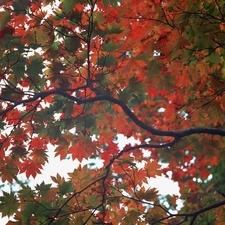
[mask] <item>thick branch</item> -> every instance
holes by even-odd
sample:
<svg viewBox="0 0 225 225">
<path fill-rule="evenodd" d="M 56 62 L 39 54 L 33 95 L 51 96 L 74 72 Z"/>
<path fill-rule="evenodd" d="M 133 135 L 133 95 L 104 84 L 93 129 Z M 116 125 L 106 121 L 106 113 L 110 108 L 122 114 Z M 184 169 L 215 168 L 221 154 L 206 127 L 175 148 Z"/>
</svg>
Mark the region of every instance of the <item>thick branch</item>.
<svg viewBox="0 0 225 225">
<path fill-rule="evenodd" d="M 105 100 L 120 106 L 123 110 L 130 118 L 133 122 L 141 128 L 149 132 L 154 135 L 163 136 L 168 136 L 173 137 L 175 138 L 174 143 L 178 141 L 182 138 L 193 134 L 207 134 L 225 136 L 225 130 L 223 129 L 200 127 L 191 128 L 179 131 L 169 131 L 159 130 L 154 128 L 150 126 L 138 119 L 136 115 L 132 112 L 126 104 L 122 101 L 105 94 L 97 96 L 93 98 L 84 99 L 80 99 L 76 97 L 72 96 L 64 91 L 57 89 L 56 90 L 52 90 L 35 94 L 34 97 L 24 100 L 14 102 L 14 104 L 9 107 L 1 112 L 0 111 L 0 116 L 4 115 L 6 113 L 16 107 L 20 105 L 25 104 L 29 102 L 32 102 L 40 98 L 43 99 L 50 95 L 54 94 L 58 94 L 63 96 L 66 98 L 76 102 L 78 104 L 84 104 L 90 102 L 94 103 L 93 102 Z"/>
</svg>

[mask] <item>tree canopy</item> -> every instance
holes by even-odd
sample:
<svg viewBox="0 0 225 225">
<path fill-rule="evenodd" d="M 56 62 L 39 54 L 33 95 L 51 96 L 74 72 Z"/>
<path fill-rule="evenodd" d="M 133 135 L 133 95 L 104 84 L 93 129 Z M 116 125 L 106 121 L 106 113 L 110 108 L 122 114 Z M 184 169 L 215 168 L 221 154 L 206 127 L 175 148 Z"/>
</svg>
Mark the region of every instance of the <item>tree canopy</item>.
<svg viewBox="0 0 225 225">
<path fill-rule="evenodd" d="M 2 183 L 18 183 L 21 187 L 19 191 L 2 192 L 0 198 L 0 211 L 3 216 L 12 216 L 7 225 L 51 224 L 104 225 L 184 224 L 220 225 L 225 223 L 225 186 L 224 181 L 225 135 L 225 4 L 223 0 L 62 0 L 0 0 L 0 133 L 0 176 Z M 18 174 L 25 174 L 28 179 L 44 172 L 43 167 L 48 160 L 49 144 L 54 145 L 54 154 L 62 160 L 72 157 L 82 163 L 82 159 L 103 160 L 103 167 L 85 165 L 68 172 L 69 179 L 56 175 L 50 184 L 43 182 L 32 188 L 18 179 Z M 157 176 L 165 176 L 178 183 L 180 190 L 180 195 L 161 196 L 149 180 Z M 118 134 L 137 140 L 136 144 L 130 143 L 120 150 L 118 140 Z M 178 200 L 183 202 L 178 206 Z"/>
</svg>

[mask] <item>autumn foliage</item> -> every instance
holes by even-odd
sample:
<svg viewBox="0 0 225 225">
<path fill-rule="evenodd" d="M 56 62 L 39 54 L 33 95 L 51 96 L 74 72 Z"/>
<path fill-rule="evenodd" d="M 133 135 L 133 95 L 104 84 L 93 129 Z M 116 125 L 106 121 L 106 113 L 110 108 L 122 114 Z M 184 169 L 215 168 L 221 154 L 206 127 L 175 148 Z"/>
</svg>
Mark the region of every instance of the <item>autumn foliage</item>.
<svg viewBox="0 0 225 225">
<path fill-rule="evenodd" d="M 0 176 L 2 184 L 12 185 L 16 183 L 20 184 L 20 190 L 2 191 L 0 195 L 0 211 L 3 216 L 10 216 L 8 224 L 55 224 L 59 225 L 72 224 L 80 225 L 105 224 L 111 225 L 178 224 L 220 225 L 225 224 L 225 153 L 225 4 L 223 0 L 62 0 L 14 0 L 10 1 L 0 0 L 0 157 Z M 91 159 L 92 164 L 80 165 L 72 171 L 68 171 L 68 179 L 58 175 L 52 176 L 52 184 L 43 182 L 32 188 L 26 182 L 19 180 L 18 175 L 23 173 L 27 179 L 46 172 L 43 169 L 48 160 L 50 148 L 63 161 L 69 157 L 80 162 Z M 158 176 L 164 176 L 178 183 L 181 194 L 161 196 L 150 180 Z M 128 139 L 128 144 L 120 148 L 118 142 L 118 134 Z M 99 161 L 103 161 L 103 166 L 92 166 Z"/>
</svg>

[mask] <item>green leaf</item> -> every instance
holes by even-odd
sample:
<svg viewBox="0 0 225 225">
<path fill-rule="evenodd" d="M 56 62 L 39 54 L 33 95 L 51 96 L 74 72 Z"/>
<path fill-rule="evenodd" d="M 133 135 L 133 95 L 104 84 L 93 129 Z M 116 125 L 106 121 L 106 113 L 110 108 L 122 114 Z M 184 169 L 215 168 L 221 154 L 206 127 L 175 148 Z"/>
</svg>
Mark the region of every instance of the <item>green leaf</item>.
<svg viewBox="0 0 225 225">
<path fill-rule="evenodd" d="M 136 105 L 137 105 L 143 102 L 145 98 L 145 96 L 143 95 L 138 95 L 140 94 L 136 95 L 135 95 L 133 99 L 129 102 L 129 106 L 132 108 Z"/>
<path fill-rule="evenodd" d="M 104 7 L 107 7 L 109 4 L 114 7 L 117 7 L 119 2 L 123 2 L 120 0 L 103 0 Z"/>
<path fill-rule="evenodd" d="M 102 37 L 105 37 L 111 34 L 119 34 L 123 32 L 125 30 L 121 29 L 118 25 L 113 25 L 110 29 L 108 28 L 104 29 L 106 30 L 96 29 L 95 32 L 96 34 Z"/>
<path fill-rule="evenodd" d="M 77 1 L 78 0 L 64 0 L 62 3 L 63 11 L 67 14 L 69 14 L 73 9 Z"/>
<path fill-rule="evenodd" d="M 120 46 L 120 44 L 115 44 L 110 40 L 107 44 L 103 44 L 102 46 L 104 51 L 110 52 L 115 50 L 119 48 Z"/>
<path fill-rule="evenodd" d="M 101 200 L 101 196 L 100 196 L 97 194 L 91 194 L 93 195 L 89 195 L 87 199 L 87 200 L 89 203 L 91 207 L 96 207 L 100 204 Z"/>
<path fill-rule="evenodd" d="M 35 187 L 38 192 L 39 190 L 39 193 L 42 197 L 48 194 L 51 187 L 51 184 L 45 184 L 44 181 L 40 184 L 36 184 L 38 185 Z"/>
<path fill-rule="evenodd" d="M 21 60 L 17 63 L 16 63 L 10 67 L 12 68 L 12 69 L 16 79 L 18 79 L 23 78 L 25 73 L 25 69 L 26 61 L 23 59 Z"/>
<path fill-rule="evenodd" d="M 130 211 L 126 214 L 126 215 L 124 219 L 124 220 L 127 225 L 131 225 L 135 224 L 135 221 L 136 223 L 138 216 L 139 218 L 139 213 L 134 210 Z"/>
<path fill-rule="evenodd" d="M 48 132 L 48 134 L 51 140 L 55 140 L 60 137 L 61 137 L 61 133 L 60 128 L 62 127 L 58 124 L 54 124 L 56 123 L 52 124 L 47 128 Z"/>
<path fill-rule="evenodd" d="M 25 14 L 28 12 L 26 10 L 29 6 L 29 0 L 22 0 L 18 1 L 15 1 L 12 3 L 14 11 L 16 14 L 17 15 L 22 14 L 20 13 Z"/>
<path fill-rule="evenodd" d="M 149 73 L 148 77 L 150 78 L 155 75 L 159 74 L 162 70 L 163 65 L 162 62 L 161 62 L 156 59 L 155 59 L 151 61 L 150 62 L 148 65 Z"/>
<path fill-rule="evenodd" d="M 114 26 L 110 29 L 106 29 L 105 33 L 106 31 L 106 34 L 119 34 L 123 32 L 123 28 L 122 30 L 118 25 L 112 25 Z"/>
<path fill-rule="evenodd" d="M 35 43 L 31 43 L 28 45 L 28 49 L 32 48 L 30 49 L 36 49 L 42 46 L 40 45 L 42 44 Z M 22 47 L 24 47 L 23 44 Z"/>
<path fill-rule="evenodd" d="M 172 74 L 168 73 L 165 73 L 164 75 L 164 79 L 168 82 L 161 82 L 160 84 L 160 88 L 163 89 L 170 91 L 172 88 L 174 84 L 175 80 L 175 78 L 170 75 Z"/>
<path fill-rule="evenodd" d="M 94 126 L 95 124 L 95 117 L 91 114 L 87 114 L 84 118 L 85 128 L 90 128 Z"/>
<path fill-rule="evenodd" d="M 0 129 L 4 130 L 3 129 L 5 128 L 6 124 L 4 121 L 0 121 Z"/>
<path fill-rule="evenodd" d="M 214 52 L 210 54 L 207 58 L 210 63 L 214 64 L 218 64 L 220 61 L 220 55 L 216 52 Z"/>
<path fill-rule="evenodd" d="M 20 199 L 25 200 L 25 199 L 28 200 L 32 200 L 33 198 L 34 193 L 32 189 L 28 186 L 25 186 L 24 188 L 19 191 Z"/>
<path fill-rule="evenodd" d="M 59 187 L 59 190 L 62 195 L 66 194 L 70 192 L 72 192 L 76 189 L 74 188 L 76 187 L 72 186 L 72 182 L 70 181 L 66 182 L 65 180 Z"/>
<path fill-rule="evenodd" d="M 18 57 L 18 52 L 16 51 L 10 51 L 7 55 L 7 59 L 10 61 L 17 61 Z"/>
<path fill-rule="evenodd" d="M 173 154 L 177 161 L 178 160 L 182 160 L 184 156 L 183 155 L 181 152 L 178 151 Z"/>
<path fill-rule="evenodd" d="M 47 202 L 46 200 L 42 200 L 41 202 L 36 201 L 34 202 L 27 202 L 23 205 L 22 218 L 24 223 L 25 221 L 25 224 L 30 224 L 31 217 L 35 217 L 39 222 L 41 224 L 46 224 L 43 222 L 46 222 L 48 217 L 52 216 L 51 214 L 55 212 L 51 210 L 52 208 L 52 201 Z"/>
<path fill-rule="evenodd" d="M 4 11 L 0 12 L 0 31 L 4 30 L 6 26 L 6 24 L 10 21 L 11 17 L 10 12 L 8 11 Z"/>
<path fill-rule="evenodd" d="M 100 57 L 98 60 L 98 65 L 104 67 L 102 66 L 109 67 L 116 64 L 117 60 L 118 59 L 115 59 L 112 55 L 108 55 L 106 56 Z"/>
<path fill-rule="evenodd" d="M 39 203 L 37 201 L 36 205 L 37 204 L 35 213 L 33 214 L 38 217 L 39 222 L 41 222 L 42 220 L 42 222 L 46 221 L 47 218 L 49 218 L 49 214 L 52 213 L 50 209 L 52 208 L 52 203 L 51 201 L 47 202 L 45 199 L 43 200 Z"/>
<path fill-rule="evenodd" d="M 109 5 L 109 0 L 103 0 L 103 4 L 105 8 L 106 7 Z"/>
<path fill-rule="evenodd" d="M 138 81 L 138 78 L 136 77 L 132 77 L 129 81 L 129 88 L 131 92 L 131 93 L 140 94 L 144 94 L 145 92 L 145 87 L 143 83 L 144 82 Z"/>
<path fill-rule="evenodd" d="M 131 93 L 129 88 L 126 88 L 122 90 L 118 93 L 118 96 L 121 101 L 128 102 L 129 98 L 130 100 Z"/>
<path fill-rule="evenodd" d="M 44 67 L 41 56 L 37 54 L 38 55 L 35 55 L 30 58 L 31 60 L 30 64 L 28 64 L 27 69 L 27 74 L 30 76 L 27 79 L 30 81 L 31 85 L 30 84 L 30 89 L 36 90 L 37 88 L 38 90 L 43 89 L 43 88 L 46 84 L 46 79 L 44 75 L 43 77 L 43 71 L 42 71 Z"/>
<path fill-rule="evenodd" d="M 44 69 L 45 68 L 43 64 L 42 57 L 39 55 L 35 55 L 31 57 L 30 58 L 31 61 L 27 68 L 27 72 L 31 77 L 35 79 L 35 78 L 39 76 L 39 74 L 42 74 L 42 69 Z"/>
<path fill-rule="evenodd" d="M 218 10 L 216 4 L 211 3 L 206 1 L 206 3 L 204 5 L 206 10 L 207 10 L 209 15 L 213 16 L 217 16 L 218 14 Z"/>
<path fill-rule="evenodd" d="M 27 222 L 30 221 L 31 216 L 36 212 L 38 205 L 33 202 L 28 202 L 23 205 L 22 217 L 23 221 Z"/>
<path fill-rule="evenodd" d="M 55 112 L 55 107 L 53 106 L 49 106 L 51 107 L 44 109 L 46 110 L 36 112 L 35 115 L 34 119 L 35 119 L 36 122 L 39 122 L 48 120 L 52 119 L 53 115 Z"/>
<path fill-rule="evenodd" d="M 67 37 L 66 37 L 65 41 L 66 47 L 67 50 L 72 52 L 76 51 L 80 46 L 81 48 L 81 44 L 80 41 L 81 41 L 79 37 L 75 35 Z"/>
<path fill-rule="evenodd" d="M 6 216 L 10 216 L 14 214 L 17 210 L 19 206 L 19 205 L 18 201 L 16 197 L 12 192 L 10 193 L 4 192 L 3 190 L 3 196 L 0 197 L 0 212 L 1 212 L 3 217 Z"/>
<path fill-rule="evenodd" d="M 129 185 L 125 183 L 122 183 L 118 185 L 119 189 L 126 189 Z"/>
<path fill-rule="evenodd" d="M 65 106 L 63 108 L 64 116 L 66 119 L 71 117 L 72 111 L 73 113 L 73 108 L 74 102 L 70 101 L 66 101 L 65 104 Z"/>
</svg>

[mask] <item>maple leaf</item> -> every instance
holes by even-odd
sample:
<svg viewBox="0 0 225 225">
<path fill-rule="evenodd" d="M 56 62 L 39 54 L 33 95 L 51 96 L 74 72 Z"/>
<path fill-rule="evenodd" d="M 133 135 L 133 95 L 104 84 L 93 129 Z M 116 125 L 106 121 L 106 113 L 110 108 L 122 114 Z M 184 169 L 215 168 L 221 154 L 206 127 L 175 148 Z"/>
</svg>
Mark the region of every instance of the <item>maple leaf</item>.
<svg viewBox="0 0 225 225">
<path fill-rule="evenodd" d="M 30 160 L 26 160 L 28 161 L 23 162 L 20 170 L 21 173 L 25 172 L 27 178 L 31 176 L 33 176 L 34 179 L 38 173 L 39 174 L 41 173 L 42 165 L 43 164 L 37 164 L 39 163 Z"/>
<path fill-rule="evenodd" d="M 38 149 L 47 148 L 46 145 L 46 140 L 44 139 L 37 138 L 33 138 L 32 140 L 31 147 L 35 149 Z"/>
<path fill-rule="evenodd" d="M 19 110 L 15 109 L 11 110 L 6 114 L 6 119 L 9 125 L 15 124 L 19 124 L 18 123 L 20 120 L 20 114 Z"/>
<path fill-rule="evenodd" d="M 70 181 L 66 182 L 64 182 L 59 186 L 59 190 L 62 195 L 66 194 L 70 192 L 73 192 L 75 188 L 72 186 L 72 182 Z"/>
<path fill-rule="evenodd" d="M 62 138 L 64 139 L 60 139 L 56 144 L 60 145 L 57 147 L 56 148 L 54 151 L 55 151 L 55 156 L 58 156 L 59 155 L 61 160 L 65 158 L 66 157 L 68 153 L 69 143 L 66 139 Z"/>
<path fill-rule="evenodd" d="M 72 172 L 73 173 L 68 173 L 68 174 L 71 179 L 72 183 L 76 188 L 76 190 L 82 189 L 86 187 L 87 187 L 87 186 L 91 180 L 93 180 L 94 177 L 93 177 L 88 169 L 87 165 L 86 165 L 82 167 L 81 166 L 80 164 L 79 167 Z"/>
<path fill-rule="evenodd" d="M 157 175 L 161 175 L 161 171 L 160 168 L 161 170 L 161 165 L 158 164 L 157 161 L 153 160 L 154 161 L 149 161 L 145 164 L 145 168 L 147 171 L 148 178 L 149 177 L 153 177 L 153 178 L 157 176 Z"/>
<path fill-rule="evenodd" d="M 51 184 L 45 184 L 43 181 L 41 184 L 37 184 L 36 188 L 37 192 L 38 190 L 41 196 L 46 196 L 48 194 L 51 187 Z"/>
<path fill-rule="evenodd" d="M 223 174 L 224 168 L 225 127 L 224 112 L 225 107 L 224 88 L 224 43 L 225 17 L 223 1 L 184 1 L 166 0 L 162 1 L 108 0 L 89 1 L 81 0 L 36 0 L 6 1 L 0 0 L 0 132 L 0 176 L 2 183 L 11 182 L 10 186 L 14 192 L 14 182 L 21 186 L 21 191 L 10 194 L 2 193 L 0 211 L 4 215 L 13 214 L 15 222 L 21 224 L 52 223 L 67 224 L 71 223 L 92 224 L 180 224 L 180 221 L 189 220 L 193 223 L 205 224 L 224 223 L 223 207 L 225 202 L 221 198 L 225 191 Z M 71 158 L 80 162 L 79 167 L 68 174 L 69 178 L 59 175 L 61 168 L 56 168 L 57 175 L 53 178 L 54 186 L 43 183 L 31 188 L 26 185 L 30 176 L 35 177 L 38 173 L 44 175 L 44 164 L 48 162 L 49 144 L 55 147 L 55 157 L 59 156 L 60 160 Z M 148 178 L 164 175 L 179 186 L 179 193 L 163 196 L 156 189 L 148 187 Z M 19 173 L 25 173 L 27 179 L 24 183 L 18 179 Z M 214 181 L 222 191 L 217 192 L 211 188 Z M 175 204 L 180 198 L 183 202 L 179 207 Z M 127 137 L 123 143 L 118 143 L 121 137 Z M 178 213 L 167 214 L 171 210 Z"/>
<path fill-rule="evenodd" d="M 4 191 L 2 192 L 2 196 L 0 196 L 0 210 L 2 213 L 3 218 L 5 216 L 10 216 L 14 214 L 16 212 L 19 205 L 18 200 L 15 194 L 11 192 L 12 193 L 8 193 Z"/>
<path fill-rule="evenodd" d="M 87 159 L 90 155 L 91 157 L 92 151 L 92 150 L 91 146 L 85 145 L 81 145 L 80 143 L 76 143 L 74 144 L 68 149 L 68 153 L 72 154 L 72 159 L 75 160 L 73 159 L 77 159 L 81 162 L 83 159 Z"/>
<path fill-rule="evenodd" d="M 144 199 L 148 201 L 153 201 L 156 197 L 157 199 L 158 193 L 157 195 L 158 191 L 157 192 L 156 188 L 151 188 L 153 189 L 143 190 L 143 189 L 139 191 L 137 191 L 137 196 L 142 199 Z"/>
<path fill-rule="evenodd" d="M 33 162 L 34 161 L 38 164 L 45 164 L 45 162 L 48 162 L 48 157 L 47 152 L 46 150 L 42 150 L 38 149 L 39 150 L 35 150 L 29 155 L 33 158 Z"/>
<path fill-rule="evenodd" d="M 40 44 L 46 52 L 48 50 L 53 43 L 54 39 L 54 34 L 50 28 L 49 29 L 47 21 L 45 26 L 37 26 L 32 29 L 29 30 L 24 36 L 22 40 L 22 43 L 35 44 Z"/>
<path fill-rule="evenodd" d="M 118 148 L 115 144 L 111 143 L 109 143 L 106 148 L 103 152 L 102 154 L 101 152 L 101 157 L 104 161 L 104 165 L 108 165 L 107 164 L 110 160 L 114 156 L 119 152 Z"/>
</svg>

